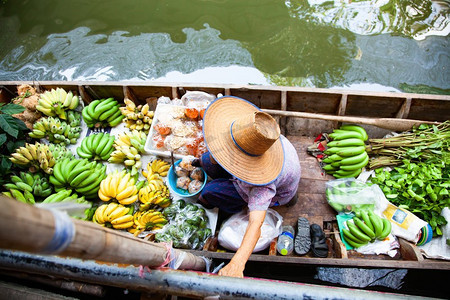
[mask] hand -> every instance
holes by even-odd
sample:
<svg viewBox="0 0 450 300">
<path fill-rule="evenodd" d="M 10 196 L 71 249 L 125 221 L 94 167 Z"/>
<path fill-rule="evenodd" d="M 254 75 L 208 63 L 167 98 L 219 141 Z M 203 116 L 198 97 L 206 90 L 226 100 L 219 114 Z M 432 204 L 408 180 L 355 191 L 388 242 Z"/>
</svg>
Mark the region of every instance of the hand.
<svg viewBox="0 0 450 300">
<path fill-rule="evenodd" d="M 230 261 L 230 263 L 228 264 L 219 271 L 218 275 L 225 276 L 241 278 L 243 278 L 243 274 L 244 266 L 241 265 L 241 264 Z"/>
</svg>

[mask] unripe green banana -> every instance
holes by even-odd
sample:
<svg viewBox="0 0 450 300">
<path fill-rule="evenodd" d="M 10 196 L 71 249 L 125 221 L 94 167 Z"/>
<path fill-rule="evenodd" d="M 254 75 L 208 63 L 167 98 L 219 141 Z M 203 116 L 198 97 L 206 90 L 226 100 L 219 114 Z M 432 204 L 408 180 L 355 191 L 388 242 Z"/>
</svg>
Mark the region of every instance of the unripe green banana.
<svg viewBox="0 0 450 300">
<path fill-rule="evenodd" d="M 357 217 L 354 217 L 353 220 L 355 225 L 364 232 L 367 236 L 369 236 L 372 240 L 375 239 L 375 233 L 363 222 Z"/>
<path fill-rule="evenodd" d="M 349 138 L 351 139 L 347 139 L 336 141 L 334 141 L 327 143 L 328 148 L 329 147 L 342 147 L 359 146 L 363 146 L 365 145 L 363 140 L 355 138 Z"/>
<path fill-rule="evenodd" d="M 356 125 L 351 124 L 349 125 L 343 125 L 339 128 L 342 130 L 356 131 L 356 132 L 360 133 L 363 137 L 363 141 L 365 141 L 369 138 L 368 137 L 367 133 L 363 127 Z"/>
<path fill-rule="evenodd" d="M 390 221 L 382 217 L 383 229 L 381 233 L 378 237 L 379 240 L 384 240 L 390 233 L 392 228 L 391 225 Z"/>
<path fill-rule="evenodd" d="M 364 154 L 364 159 L 358 163 L 351 165 L 342 165 L 339 167 L 343 170 L 350 171 L 355 170 L 355 171 L 364 167 L 368 164 L 369 160 L 369 157 L 365 151 Z"/>
<path fill-rule="evenodd" d="M 362 152 L 362 153 L 351 157 L 347 157 L 343 159 L 340 161 L 341 165 L 353 165 L 358 164 L 362 161 L 367 157 L 367 153 L 366 152 Z"/>
<path fill-rule="evenodd" d="M 352 234 L 353 235 L 358 239 L 365 242 L 368 242 L 372 239 L 364 233 L 353 223 L 349 221 L 347 221 L 347 226 Z"/>
<path fill-rule="evenodd" d="M 347 131 L 345 132 L 336 132 L 329 134 L 329 138 L 330 137 L 335 141 L 352 138 L 355 138 L 360 139 L 364 141 L 364 137 L 358 132 L 354 131 Z"/>
</svg>

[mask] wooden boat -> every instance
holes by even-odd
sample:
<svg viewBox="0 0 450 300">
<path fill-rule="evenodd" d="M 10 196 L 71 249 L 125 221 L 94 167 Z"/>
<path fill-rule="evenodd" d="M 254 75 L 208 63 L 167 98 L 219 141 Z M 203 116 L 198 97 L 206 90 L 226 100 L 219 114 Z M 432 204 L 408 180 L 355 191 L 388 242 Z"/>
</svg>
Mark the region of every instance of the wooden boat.
<svg viewBox="0 0 450 300">
<path fill-rule="evenodd" d="M 329 254 L 327 258 L 317 258 L 309 256 L 278 256 L 274 248 L 275 240 L 267 252 L 252 254 L 250 261 L 264 263 L 324 266 L 384 268 L 426 269 L 431 270 L 450 270 L 450 262 L 425 258 L 416 246 L 400 238 L 400 254 L 393 258 L 383 255 L 362 255 L 354 251 L 347 251 L 340 238 L 336 224 L 336 213 L 327 203 L 325 196 L 325 184 L 332 176 L 324 174 L 315 158 L 307 154 L 306 149 L 321 132 L 329 132 L 349 117 L 358 117 L 371 138 L 384 136 L 388 131 L 386 125 L 392 124 L 400 126 L 408 120 L 433 121 L 443 122 L 450 117 L 450 96 L 401 93 L 384 93 L 287 87 L 244 85 L 210 85 L 131 82 L 0 82 L 0 96 L 3 101 L 7 101 L 16 96 L 16 86 L 25 83 L 35 86 L 40 91 L 58 87 L 77 92 L 86 104 L 95 99 L 113 97 L 117 99 L 129 98 L 138 103 L 146 103 L 155 104 L 158 97 L 165 96 L 172 98 L 180 98 L 187 91 L 202 91 L 215 95 L 219 94 L 236 96 L 246 99 L 263 109 L 285 112 L 296 112 L 305 113 L 306 118 L 293 117 L 279 112 L 278 119 L 282 132 L 293 144 L 298 152 L 302 169 L 302 176 L 299 187 L 299 200 L 294 207 L 279 207 L 275 209 L 283 216 L 285 224 L 295 225 L 298 216 L 306 216 L 310 222 L 322 225 L 328 238 Z M 187 250 L 193 254 L 219 260 L 227 260 L 234 256 L 232 252 L 218 251 L 217 237 L 212 237 L 202 250 Z"/>
</svg>

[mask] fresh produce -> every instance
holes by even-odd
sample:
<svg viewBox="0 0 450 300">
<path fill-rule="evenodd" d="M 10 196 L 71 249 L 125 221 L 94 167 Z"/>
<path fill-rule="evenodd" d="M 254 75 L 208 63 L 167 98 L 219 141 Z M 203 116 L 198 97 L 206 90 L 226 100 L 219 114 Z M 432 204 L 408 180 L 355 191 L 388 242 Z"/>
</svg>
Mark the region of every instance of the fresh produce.
<svg viewBox="0 0 450 300">
<path fill-rule="evenodd" d="M 332 175 L 337 178 L 357 177 L 361 172 L 363 168 L 369 163 L 369 157 L 366 151 L 365 142 L 368 138 L 367 134 L 362 127 L 355 125 L 342 125 L 339 130 L 335 130 L 328 136 L 334 140 L 327 144 L 327 149 L 324 153 L 328 156 L 321 161 L 326 164 L 322 167 L 327 173 Z"/>
<path fill-rule="evenodd" d="M 107 167 L 94 161 L 90 162 L 86 159 L 73 159 L 65 158 L 65 159 L 56 163 L 54 167 L 54 171 L 49 179 L 50 183 L 54 185 L 56 191 L 67 189 L 72 189 L 76 192 L 84 196 L 88 199 L 96 199 L 101 182 L 106 176 L 105 172 Z"/>
<path fill-rule="evenodd" d="M 434 163 L 418 162 L 415 163 L 408 160 L 403 160 L 403 164 L 396 167 L 391 171 L 379 169 L 375 169 L 375 177 L 371 177 L 371 182 L 377 184 L 382 190 L 388 200 L 399 207 L 407 210 L 415 214 L 420 218 L 429 223 L 433 230 L 433 235 L 437 236 L 442 235 L 441 226 L 448 223 L 441 214 L 442 209 L 446 207 L 450 207 L 450 199 L 449 195 L 450 189 L 450 171 L 449 164 L 443 161 Z"/>
<path fill-rule="evenodd" d="M 48 181 L 46 177 L 41 174 L 37 173 L 33 174 L 25 172 L 20 172 L 19 176 L 13 175 L 11 178 L 12 183 L 4 184 L 4 188 L 9 192 L 4 192 L 5 195 L 10 196 L 22 194 L 24 199 L 29 203 L 35 203 L 36 198 L 44 198 L 48 196 L 52 193 L 52 188 Z M 19 192 L 13 192 L 12 190 L 15 190 Z M 18 197 L 22 199 L 21 195 Z"/>
<path fill-rule="evenodd" d="M 131 133 L 127 133 L 119 134 L 118 138 L 114 142 L 114 146 L 115 150 L 111 154 L 107 162 L 114 163 L 124 163 L 127 168 L 131 169 L 131 175 L 133 176 L 137 174 L 142 165 L 141 158 L 141 154 L 145 152 L 144 147 L 146 140 L 146 135 L 144 132 L 140 132 L 134 129 Z"/>
<path fill-rule="evenodd" d="M 334 208 L 337 212 L 352 213 L 350 212 L 357 213 L 363 210 L 374 209 L 377 195 L 370 185 L 358 180 L 351 178 L 343 178 L 341 179 L 334 180 L 326 182 L 326 198 L 330 206 Z"/>
<path fill-rule="evenodd" d="M 382 218 L 377 215 L 371 210 L 363 210 L 358 214 L 361 218 L 357 216 L 350 220 L 346 221 L 347 228 L 343 228 L 342 231 L 345 240 L 351 247 L 358 248 L 376 240 L 376 239 L 382 241 L 390 234 L 391 230 L 391 224 L 386 218 Z"/>
<path fill-rule="evenodd" d="M 132 227 L 134 224 L 133 209 L 114 202 L 108 204 L 104 204 L 98 207 L 95 212 L 92 221 L 102 226 L 112 227 L 116 229 L 126 229 Z"/>
<path fill-rule="evenodd" d="M 168 171 L 170 168 L 170 164 L 164 161 L 159 159 L 155 159 L 147 164 L 147 171 L 143 170 L 142 171 L 142 175 L 148 179 L 148 178 L 154 174 L 158 174 L 163 177 L 167 176 Z"/>
<path fill-rule="evenodd" d="M 371 169 L 379 168 L 385 166 L 393 166 L 402 164 L 403 160 L 407 159 L 413 162 L 425 162 L 436 163 L 443 162 L 448 165 L 450 164 L 450 120 L 437 125 L 433 125 L 423 124 L 409 132 L 405 132 L 398 135 L 387 138 L 369 140 L 370 146 L 369 156 L 373 156 L 369 164 Z"/>
<path fill-rule="evenodd" d="M 82 201 L 84 201 L 84 196 L 81 197 L 81 198 L 75 193 L 72 194 L 72 190 L 71 189 L 65 190 L 67 189 L 63 189 L 58 192 L 51 195 L 46 198 L 41 202 L 44 203 L 54 203 L 61 202 L 69 200 L 79 199 Z"/>
<path fill-rule="evenodd" d="M 211 229 L 208 228 L 208 218 L 204 209 L 192 203 L 187 203 L 182 199 L 180 199 L 163 210 L 163 216 L 167 218 L 170 223 L 165 226 L 160 232 L 156 233 L 155 238 L 156 242 L 173 242 L 173 246 L 177 248 L 194 249 L 200 249 L 204 244 L 208 237 L 212 234 Z"/>
<path fill-rule="evenodd" d="M 48 146 L 55 160 L 56 161 L 60 161 L 66 158 L 72 159 L 74 156 L 73 154 L 65 145 L 61 144 L 54 144 L 50 143 Z"/>
<path fill-rule="evenodd" d="M 12 103 L 18 105 L 22 106 L 25 110 L 12 114 L 12 116 L 24 122 L 27 128 L 31 130 L 33 128 L 33 124 L 43 115 L 38 111 L 36 110 L 37 102 L 38 104 L 39 97 L 35 89 L 29 85 L 23 84 L 17 88 L 18 92 L 18 96 L 12 100 Z"/>
<path fill-rule="evenodd" d="M 167 219 L 163 216 L 161 212 L 153 210 L 149 210 L 144 212 L 140 211 L 136 212 L 134 216 L 134 224 L 132 229 L 129 229 L 129 232 L 133 233 L 137 237 L 142 231 L 147 230 L 154 230 L 163 229 L 164 225 L 168 223 Z"/>
<path fill-rule="evenodd" d="M 138 192 L 140 187 L 137 186 L 135 178 L 131 176 L 131 173 L 124 171 L 120 172 L 116 171 L 115 172 L 108 174 L 104 180 L 100 183 L 100 187 L 98 191 L 98 196 L 102 201 L 106 201 L 115 200 L 123 205 L 128 205 L 133 203 L 138 200 Z"/>
<path fill-rule="evenodd" d="M 48 116 L 57 116 L 61 119 L 65 120 L 67 119 L 66 110 L 74 110 L 79 104 L 79 98 L 70 91 L 68 92 L 61 88 L 49 90 L 39 95 L 39 100 L 36 109 L 44 114 Z"/>
<path fill-rule="evenodd" d="M 67 121 L 62 120 L 57 117 L 43 117 L 33 124 L 33 129 L 28 135 L 33 138 L 38 139 L 44 138 L 55 144 L 62 143 L 67 145 L 72 144 L 76 144 L 78 138 L 79 138 L 81 130 L 81 117 L 80 113 L 75 111 L 69 110 L 67 113 Z"/>
<path fill-rule="evenodd" d="M 83 108 L 82 113 L 83 119 L 89 128 L 110 127 L 114 127 L 118 125 L 122 120 L 124 116 L 122 114 L 119 108 L 120 106 L 117 101 L 112 98 L 105 99 L 101 99 L 92 101 L 89 105 Z"/>
<path fill-rule="evenodd" d="M 124 107 L 120 107 L 121 112 L 125 116 L 122 121 L 125 123 L 126 127 L 132 130 L 144 131 L 147 135 L 148 134 L 154 115 L 154 111 L 149 110 L 149 106 L 148 104 L 136 106 L 134 102 L 129 99 L 125 98 L 123 102 L 127 105 Z"/>
<path fill-rule="evenodd" d="M 171 204 L 170 193 L 168 188 L 162 179 L 161 176 L 155 173 L 147 178 L 148 180 L 144 185 L 139 191 L 138 198 L 142 204 L 141 203 L 140 210 L 142 211 L 147 210 L 153 206 L 158 206 L 164 208 Z"/>
<path fill-rule="evenodd" d="M 42 144 L 37 142 L 33 144 L 26 143 L 24 147 L 19 147 L 16 152 L 11 154 L 10 160 L 15 164 L 25 167 L 29 167 L 29 171 L 33 173 L 39 170 L 43 170 L 47 174 L 53 174 L 53 167 L 55 164 L 55 160 L 51 151 L 48 145 Z"/>
<path fill-rule="evenodd" d="M 82 158 L 98 160 L 104 160 L 104 161 L 108 160 L 111 154 L 114 150 L 113 144 L 116 136 L 101 132 L 96 134 L 92 134 L 83 139 L 81 146 L 77 148 L 77 154 Z"/>
<path fill-rule="evenodd" d="M 11 103 L 6 104 L 4 103 L 0 103 L 0 171 L 3 176 L 0 177 L 0 185 L 7 181 L 8 176 L 13 170 L 14 166 L 10 159 L 10 154 L 14 152 L 17 148 L 25 145 L 25 140 L 26 132 L 28 129 L 24 122 L 13 116 L 23 112 L 25 108 L 19 105 Z"/>
</svg>

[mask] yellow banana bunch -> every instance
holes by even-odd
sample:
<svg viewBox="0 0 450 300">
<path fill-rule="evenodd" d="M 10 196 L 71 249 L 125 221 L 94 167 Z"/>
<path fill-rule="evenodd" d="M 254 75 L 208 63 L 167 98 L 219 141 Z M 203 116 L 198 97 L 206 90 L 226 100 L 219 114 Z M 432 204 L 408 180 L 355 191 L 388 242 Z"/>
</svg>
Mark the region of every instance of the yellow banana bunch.
<svg viewBox="0 0 450 300">
<path fill-rule="evenodd" d="M 132 214 L 129 213 L 133 210 L 132 209 L 119 204 L 113 202 L 109 204 L 104 204 L 98 207 L 95 212 L 93 218 L 93 222 L 105 227 L 106 223 L 110 223 L 114 229 L 126 229 L 132 227 L 134 224 L 134 219 Z"/>
<path fill-rule="evenodd" d="M 98 194 L 100 199 L 103 201 L 109 201 L 113 199 L 117 200 L 120 204 L 127 205 L 134 203 L 138 200 L 138 189 L 135 184 L 136 182 L 129 172 L 124 171 L 120 172 L 116 171 L 115 172 L 108 174 L 106 178 L 101 182 Z"/>
<path fill-rule="evenodd" d="M 142 171 L 143 176 L 147 178 L 152 175 L 154 174 L 158 174 L 163 177 L 167 176 L 168 171 L 170 168 L 170 164 L 162 160 L 158 159 L 148 163 L 147 167 L 147 171 L 143 170 Z"/>
<path fill-rule="evenodd" d="M 66 110 L 74 110 L 78 106 L 79 102 L 79 98 L 70 91 L 68 92 L 61 88 L 49 90 L 39 95 L 38 105 L 36 105 L 36 109 L 41 112 L 48 116 L 57 116 L 65 121 L 67 118 Z"/>
<path fill-rule="evenodd" d="M 142 166 L 141 158 L 141 154 L 145 152 L 144 147 L 146 140 L 146 133 L 140 132 L 134 130 L 130 133 L 119 134 L 118 138 L 114 142 L 114 146 L 115 150 L 111 154 L 108 160 L 111 163 L 124 163 L 126 167 L 130 169 L 133 176 L 138 173 L 139 170 Z"/>
<path fill-rule="evenodd" d="M 156 189 L 152 186 L 148 184 L 143 187 L 139 190 L 138 197 L 141 203 L 140 210 L 142 211 L 147 210 L 153 205 L 157 205 L 163 208 L 168 207 L 171 203 L 170 192 L 166 185 L 163 182 L 163 186 Z"/>
<path fill-rule="evenodd" d="M 153 119 L 154 113 L 153 111 L 149 110 L 149 106 L 148 104 L 136 106 L 134 102 L 129 99 L 125 98 L 123 102 L 127 105 L 125 107 L 121 107 L 120 109 L 122 113 L 125 117 L 122 121 L 126 124 L 126 127 L 132 130 L 142 131 L 148 133 Z"/>
<path fill-rule="evenodd" d="M 161 212 L 153 210 L 149 210 L 144 212 L 138 211 L 134 216 L 134 223 L 133 228 L 128 230 L 136 236 L 140 233 L 145 230 L 155 230 L 160 229 L 164 227 L 164 225 L 168 223 L 167 219 L 163 216 Z"/>
<path fill-rule="evenodd" d="M 30 166 L 30 172 L 34 173 L 40 169 L 49 174 L 53 174 L 53 167 L 55 164 L 55 160 L 50 149 L 48 145 L 42 144 L 37 142 L 34 144 L 30 144 L 26 143 L 24 147 L 17 148 L 15 152 L 11 154 L 10 161 L 17 165 L 26 166 Z"/>
</svg>

